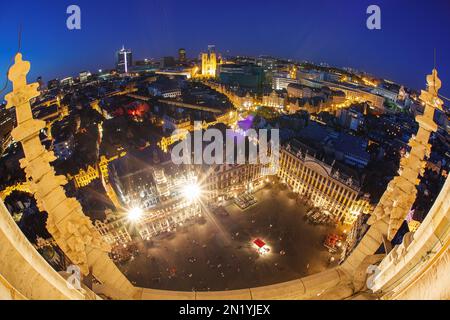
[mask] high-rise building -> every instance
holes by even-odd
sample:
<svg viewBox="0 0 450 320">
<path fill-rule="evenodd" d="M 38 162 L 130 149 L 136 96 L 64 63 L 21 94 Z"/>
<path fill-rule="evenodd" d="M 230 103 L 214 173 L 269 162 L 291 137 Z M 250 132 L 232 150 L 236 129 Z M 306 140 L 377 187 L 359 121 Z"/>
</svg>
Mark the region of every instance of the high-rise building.
<svg viewBox="0 0 450 320">
<path fill-rule="evenodd" d="M 160 62 L 160 67 L 163 68 L 167 68 L 174 67 L 176 64 L 175 58 L 172 56 L 166 56 L 162 58 Z"/>
<path fill-rule="evenodd" d="M 264 75 L 263 68 L 259 66 L 252 64 L 223 64 L 217 69 L 217 73 L 221 83 L 228 85 L 239 85 L 240 87 L 256 89 L 259 91 L 262 89 L 264 79 Z"/>
<path fill-rule="evenodd" d="M 47 88 L 50 90 L 58 88 L 60 83 L 59 79 L 51 79 L 53 80 L 49 80 L 47 84 Z"/>
<path fill-rule="evenodd" d="M 287 87 L 291 84 L 298 84 L 298 80 L 297 79 L 293 79 L 286 76 L 283 76 L 277 75 L 272 77 L 272 89 L 276 90 L 280 90 L 287 89 Z"/>
<path fill-rule="evenodd" d="M 116 54 L 116 68 L 119 73 L 127 73 L 129 72 L 132 65 L 132 54 L 131 50 L 123 48 L 125 47 L 123 46 Z"/>
<path fill-rule="evenodd" d="M 61 80 L 60 81 L 60 85 L 63 86 L 70 86 L 74 84 L 74 82 L 73 77 L 67 77 Z"/>
<path fill-rule="evenodd" d="M 184 48 L 180 48 L 178 51 L 178 58 L 179 62 L 183 63 L 186 62 L 186 50 Z"/>
<path fill-rule="evenodd" d="M 79 73 L 79 76 L 80 82 L 86 82 L 88 81 L 90 76 L 91 76 L 91 73 L 88 71 L 83 71 Z"/>
<path fill-rule="evenodd" d="M 214 77 L 216 76 L 217 62 L 217 56 L 215 50 L 215 46 L 213 45 L 208 45 L 208 52 L 206 53 L 201 53 L 202 67 L 202 76 L 209 77 Z"/>
</svg>

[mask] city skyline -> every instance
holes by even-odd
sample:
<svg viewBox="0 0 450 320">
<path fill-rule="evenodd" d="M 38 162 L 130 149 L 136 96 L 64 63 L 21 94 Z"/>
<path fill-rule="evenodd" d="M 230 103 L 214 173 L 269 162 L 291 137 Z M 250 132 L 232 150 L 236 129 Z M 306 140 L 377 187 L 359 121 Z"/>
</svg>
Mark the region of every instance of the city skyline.
<svg viewBox="0 0 450 320">
<path fill-rule="evenodd" d="M 114 53 L 124 45 L 133 51 L 134 59 L 157 58 L 164 56 L 177 56 L 178 48 L 185 48 L 189 58 L 196 57 L 209 44 L 215 44 L 218 51 L 225 55 L 266 55 L 302 61 L 323 62 L 339 67 L 351 67 L 417 89 L 423 87 L 423 77 L 434 65 L 434 47 L 437 52 L 437 65 L 444 83 L 448 83 L 450 54 L 449 42 L 442 41 L 450 32 L 449 22 L 444 20 L 444 15 L 450 4 L 444 1 L 435 1 L 425 8 L 416 4 L 400 0 L 394 4 L 379 0 L 382 16 L 382 29 L 370 31 L 366 27 L 368 1 L 350 1 L 338 4 L 328 1 L 305 2 L 287 1 L 280 5 L 272 4 L 260 8 L 251 3 L 231 3 L 227 6 L 213 5 L 218 11 L 213 15 L 207 14 L 207 1 L 197 1 L 188 4 L 171 1 L 146 3 L 139 1 L 133 2 L 127 10 L 118 10 L 100 1 L 94 4 L 83 1 L 76 3 L 81 7 L 82 19 L 81 30 L 67 30 L 65 23 L 67 18 L 66 9 L 69 4 L 66 0 L 57 4 L 45 2 L 38 4 L 11 4 L 4 12 L 0 24 L 5 32 L 5 40 L 0 44 L 1 74 L 5 73 L 18 44 L 18 29 L 22 28 L 21 48 L 27 58 L 32 59 L 35 66 L 30 74 L 31 81 L 41 76 L 46 80 L 74 75 L 83 70 L 109 69 L 114 67 Z M 25 6 L 32 8 L 20 18 L 13 13 Z M 415 23 L 421 16 L 435 18 L 424 24 Z M 448 97 L 450 90 L 444 87 L 441 94 Z M 119 23 L 122 19 L 127 23 Z M 2 76 L 2 86 L 5 80 Z"/>
</svg>

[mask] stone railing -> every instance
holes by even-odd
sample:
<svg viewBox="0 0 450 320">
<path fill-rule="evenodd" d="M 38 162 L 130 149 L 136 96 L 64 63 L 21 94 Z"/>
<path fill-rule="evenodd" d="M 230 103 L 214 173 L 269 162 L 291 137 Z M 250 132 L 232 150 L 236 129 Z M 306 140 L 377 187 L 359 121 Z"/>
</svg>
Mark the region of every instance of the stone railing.
<svg viewBox="0 0 450 320">
<path fill-rule="evenodd" d="M 71 299 L 76 300 L 85 299 L 85 295 L 77 290 L 69 289 L 66 282 L 60 274 L 54 270 L 36 250 L 24 235 L 10 215 L 2 201 L 0 201 L 0 299 L 43 299 Z"/>
<path fill-rule="evenodd" d="M 327 298 L 328 299 L 343 299 L 353 294 L 352 290 L 340 290 L 336 293 L 332 289 L 338 287 L 346 288 L 346 284 L 348 283 L 348 279 L 343 272 L 335 268 L 319 273 L 290 281 L 266 286 L 238 290 L 216 291 L 205 292 L 185 291 L 186 292 L 179 291 L 159 290 L 143 288 L 139 288 L 138 299 L 147 300 L 157 300 L 161 299 L 168 300 L 278 300 L 294 300 L 317 299 Z"/>
<path fill-rule="evenodd" d="M 448 178 L 433 206 L 425 219 L 416 232 L 406 234 L 401 244 L 395 247 L 379 265 L 377 274 L 373 276 L 373 290 L 381 293 L 385 299 L 397 298 L 402 299 L 406 298 L 419 299 L 450 299 L 450 279 L 449 275 L 450 259 L 450 182 Z"/>
</svg>

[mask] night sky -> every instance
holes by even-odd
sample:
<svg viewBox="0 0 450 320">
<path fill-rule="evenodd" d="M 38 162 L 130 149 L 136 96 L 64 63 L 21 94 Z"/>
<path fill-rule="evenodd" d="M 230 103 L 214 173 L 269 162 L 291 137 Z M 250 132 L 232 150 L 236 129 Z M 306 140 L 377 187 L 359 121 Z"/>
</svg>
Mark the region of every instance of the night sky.
<svg viewBox="0 0 450 320">
<path fill-rule="evenodd" d="M 0 45 L 0 87 L 5 83 L 5 72 L 18 46 L 17 36 L 19 25 L 22 24 L 22 51 L 25 59 L 32 61 L 31 81 L 41 74 L 46 82 L 53 78 L 74 75 L 83 70 L 95 71 L 100 68 L 114 68 L 114 52 L 123 45 L 133 50 L 133 59 L 154 58 L 169 55 L 176 56 L 178 48 L 186 47 L 188 57 L 195 57 L 210 44 L 215 44 L 218 52 L 233 55 L 258 55 L 263 54 L 316 62 L 325 62 L 339 67 L 348 66 L 419 89 L 425 87 L 425 77 L 433 67 L 433 48 L 437 49 L 437 67 L 443 83 L 442 94 L 450 97 L 450 0 L 413 1 L 409 0 L 298 0 L 294 1 L 234 0 L 222 1 L 182 0 L 125 0 L 121 1 L 105 0 L 30 0 L 20 1 L 2 0 L 0 11 L 1 40 Z M 380 5 L 382 12 L 382 30 L 371 31 L 366 28 L 366 8 L 371 4 Z M 71 4 L 80 5 L 82 14 L 82 29 L 71 31 L 66 28 L 66 7 Z"/>
</svg>

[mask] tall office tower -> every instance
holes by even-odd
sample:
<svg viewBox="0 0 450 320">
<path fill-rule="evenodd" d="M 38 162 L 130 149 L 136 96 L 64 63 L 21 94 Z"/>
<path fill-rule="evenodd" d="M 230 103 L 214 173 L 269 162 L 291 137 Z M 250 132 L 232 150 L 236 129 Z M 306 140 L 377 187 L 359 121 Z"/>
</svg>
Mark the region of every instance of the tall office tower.
<svg viewBox="0 0 450 320">
<path fill-rule="evenodd" d="M 52 79 L 47 82 L 47 88 L 50 90 L 58 88 L 60 83 L 59 79 Z"/>
<path fill-rule="evenodd" d="M 131 50 L 123 48 L 125 47 L 123 46 L 116 54 L 116 68 L 119 73 L 128 73 L 132 65 L 132 54 Z"/>
<path fill-rule="evenodd" d="M 186 62 L 186 50 L 184 48 L 180 48 L 178 52 L 178 58 L 179 62 L 183 63 Z"/>
<path fill-rule="evenodd" d="M 175 58 L 171 56 L 166 56 L 162 58 L 160 62 L 160 67 L 163 68 L 167 68 L 174 67 L 176 64 Z"/>
<path fill-rule="evenodd" d="M 40 77 L 37 77 L 36 82 L 39 84 L 38 91 L 42 91 L 46 89 L 45 83 L 44 82 L 42 76 L 38 76 Z"/>
<path fill-rule="evenodd" d="M 217 56 L 215 50 L 215 46 L 213 45 L 208 45 L 208 51 L 207 53 L 203 53 L 201 54 L 202 66 L 202 75 L 206 77 L 215 77 L 216 75 L 217 63 Z"/>
</svg>

